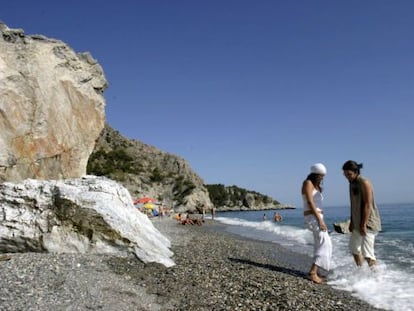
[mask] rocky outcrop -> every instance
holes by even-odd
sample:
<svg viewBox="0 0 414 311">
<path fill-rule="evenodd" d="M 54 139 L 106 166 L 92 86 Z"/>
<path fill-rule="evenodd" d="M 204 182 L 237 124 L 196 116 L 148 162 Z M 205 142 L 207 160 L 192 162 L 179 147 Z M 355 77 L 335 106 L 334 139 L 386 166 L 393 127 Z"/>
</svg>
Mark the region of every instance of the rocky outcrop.
<svg viewBox="0 0 414 311">
<path fill-rule="evenodd" d="M 88 164 L 88 174 L 101 175 L 118 181 L 129 190 L 133 198 L 148 197 L 155 198 L 166 206 L 173 208 L 175 212 L 202 212 L 203 208 L 207 211 L 211 210 L 213 205 L 203 181 L 191 168 L 185 160 L 175 155 L 165 152 L 136 140 L 131 140 L 126 138 L 106 124 L 97 142 Z"/>
<path fill-rule="evenodd" d="M 348 221 L 336 222 L 333 225 L 335 231 L 342 234 L 347 234 L 351 232 L 349 230 L 350 220 L 346 220 Z"/>
<path fill-rule="evenodd" d="M 105 115 L 105 102 L 102 94 L 107 85 L 101 66 L 87 53 L 77 54 L 63 42 L 38 35 L 25 35 L 23 29 L 10 29 L 4 24 L 0 23 L 0 181 L 19 181 L 26 178 L 47 179 L 75 178 L 85 175 L 87 162 L 97 139 L 104 125 Z"/>
<path fill-rule="evenodd" d="M 234 185 L 232 186 L 227 186 L 220 184 L 211 184 L 206 186 L 209 192 L 210 197 L 213 203 L 217 207 L 217 211 L 244 211 L 255 210 L 278 209 L 283 209 L 294 208 L 293 206 L 282 204 L 270 197 L 261 193 L 241 188 Z"/>
<path fill-rule="evenodd" d="M 11 183 L 7 182 L 0 185 L 1 218 L 0 225 L 0 252 L 30 252 L 83 253 L 107 253 L 121 256 L 133 252 L 142 262 L 158 262 L 167 266 L 175 265 L 171 259 L 170 242 L 155 228 L 150 220 L 133 206 L 131 197 L 128 191 L 117 183 L 102 177 L 87 176 L 81 179 L 54 181 L 26 180 L 20 183 Z"/>
</svg>

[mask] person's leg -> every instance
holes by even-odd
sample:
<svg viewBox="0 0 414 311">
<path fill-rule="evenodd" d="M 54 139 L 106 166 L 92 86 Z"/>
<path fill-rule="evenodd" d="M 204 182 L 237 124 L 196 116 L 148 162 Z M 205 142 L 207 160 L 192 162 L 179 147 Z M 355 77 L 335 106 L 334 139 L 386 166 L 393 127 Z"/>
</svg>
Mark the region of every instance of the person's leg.
<svg viewBox="0 0 414 311">
<path fill-rule="evenodd" d="M 309 274 L 309 279 L 314 282 L 314 283 L 319 284 L 323 283 L 323 279 L 319 277 L 317 271 L 318 273 L 318 266 L 314 263 L 313 263 L 310 269 Z"/>
<path fill-rule="evenodd" d="M 371 258 L 365 258 L 368 263 L 369 267 L 373 268 L 376 264 L 376 260 L 375 260 Z"/>
<path fill-rule="evenodd" d="M 357 266 L 362 266 L 364 257 L 361 255 L 361 251 L 362 237 L 358 231 L 357 230 L 353 230 L 349 243 L 349 247 L 351 252 L 353 255 L 354 260 Z"/>
<path fill-rule="evenodd" d="M 362 266 L 363 262 L 363 258 L 361 254 L 353 254 L 354 260 L 356 265 L 358 266 Z"/>
<path fill-rule="evenodd" d="M 319 253 L 321 245 L 320 233 L 319 226 L 314 222 L 309 224 L 309 229 L 311 229 L 312 230 L 314 243 L 313 258 L 314 261 L 309 271 L 309 279 L 314 282 L 314 283 L 319 284 L 323 283 L 324 280 L 318 275 L 318 265 L 315 263 L 318 261 L 319 257 Z"/>
<path fill-rule="evenodd" d="M 376 264 L 376 258 L 374 252 L 374 248 L 376 233 L 371 232 L 367 232 L 365 236 L 363 237 L 362 242 L 362 248 L 361 246 L 362 255 L 365 259 L 370 267 L 373 268 Z"/>
</svg>

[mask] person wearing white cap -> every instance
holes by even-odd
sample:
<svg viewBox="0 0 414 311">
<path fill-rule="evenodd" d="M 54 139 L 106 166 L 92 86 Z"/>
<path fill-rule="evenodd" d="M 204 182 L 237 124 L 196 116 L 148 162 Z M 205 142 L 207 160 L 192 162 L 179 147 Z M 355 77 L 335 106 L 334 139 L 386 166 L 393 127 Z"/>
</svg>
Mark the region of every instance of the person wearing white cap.
<svg viewBox="0 0 414 311">
<path fill-rule="evenodd" d="M 310 167 L 310 173 L 302 185 L 302 195 L 304 207 L 304 215 L 305 221 L 308 227 L 313 233 L 314 243 L 313 262 L 309 272 L 309 278 L 314 282 L 318 284 L 323 283 L 323 279 L 318 275 L 318 269 L 321 268 L 326 271 L 329 271 L 332 254 L 332 243 L 323 218 L 322 201 L 323 201 L 322 188 L 321 184 L 327 172 L 326 167 L 321 163 L 316 163 Z"/>
</svg>

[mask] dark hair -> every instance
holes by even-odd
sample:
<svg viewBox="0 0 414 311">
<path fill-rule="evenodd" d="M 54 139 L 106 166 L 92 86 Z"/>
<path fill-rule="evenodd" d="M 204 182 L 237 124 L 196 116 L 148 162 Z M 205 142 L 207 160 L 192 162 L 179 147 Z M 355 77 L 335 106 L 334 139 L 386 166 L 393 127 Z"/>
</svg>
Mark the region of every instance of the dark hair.
<svg viewBox="0 0 414 311">
<path fill-rule="evenodd" d="M 311 173 L 307 176 L 306 180 L 307 180 L 311 181 L 313 185 L 315 185 L 318 179 L 318 177 L 320 174 L 315 173 Z M 322 188 L 320 184 L 319 186 L 320 190 L 320 192 L 322 192 Z"/>
<path fill-rule="evenodd" d="M 347 170 L 352 171 L 358 174 L 360 174 L 360 169 L 363 168 L 363 164 L 361 163 L 358 164 L 357 162 L 350 160 L 344 163 L 342 168 L 343 170 Z"/>
</svg>

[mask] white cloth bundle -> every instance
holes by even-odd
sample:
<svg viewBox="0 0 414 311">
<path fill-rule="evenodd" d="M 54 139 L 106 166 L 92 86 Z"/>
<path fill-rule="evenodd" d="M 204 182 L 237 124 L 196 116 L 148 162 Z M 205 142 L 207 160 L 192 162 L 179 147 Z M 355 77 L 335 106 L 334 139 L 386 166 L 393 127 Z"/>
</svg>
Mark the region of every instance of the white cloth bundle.
<svg viewBox="0 0 414 311">
<path fill-rule="evenodd" d="M 332 244 L 331 239 L 327 231 L 321 231 L 317 220 L 314 215 L 305 216 L 305 221 L 309 229 L 312 231 L 314 239 L 314 261 L 317 266 L 324 269 L 324 270 L 329 271 L 330 267 L 331 260 L 332 254 Z"/>
</svg>

